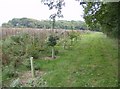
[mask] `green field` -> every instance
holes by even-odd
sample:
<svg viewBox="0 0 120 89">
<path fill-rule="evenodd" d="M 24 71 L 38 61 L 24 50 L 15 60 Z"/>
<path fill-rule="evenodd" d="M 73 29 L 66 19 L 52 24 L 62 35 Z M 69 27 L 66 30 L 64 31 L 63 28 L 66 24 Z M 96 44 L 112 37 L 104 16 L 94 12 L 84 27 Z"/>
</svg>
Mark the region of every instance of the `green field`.
<svg viewBox="0 0 120 89">
<path fill-rule="evenodd" d="M 118 80 L 118 48 L 117 41 L 114 39 L 107 38 L 104 34 L 98 32 L 94 32 L 96 33 L 86 34 L 82 35 L 81 41 L 80 38 L 71 48 L 67 50 L 63 50 L 63 48 L 57 47 L 56 48 L 60 49 L 60 52 L 58 56 L 60 56 L 60 57 L 54 60 L 35 60 L 35 65 L 39 66 L 41 70 L 45 72 L 46 73 L 42 78 L 47 82 L 47 86 L 54 87 L 62 86 L 67 87 L 112 87 L 117 86 Z"/>
<path fill-rule="evenodd" d="M 55 56 L 58 58 L 49 60 L 39 59 L 34 60 L 34 64 L 35 68 L 38 68 L 40 72 L 44 72 L 42 74 L 38 74 L 37 77 L 41 77 L 39 78 L 43 80 L 36 80 L 34 81 L 42 82 L 41 84 L 36 87 L 40 87 L 45 85 L 42 83 L 46 82 L 45 86 L 53 87 L 114 87 L 118 85 L 118 47 L 117 40 L 106 37 L 103 33 L 99 32 L 93 32 L 89 33 L 84 33 L 80 35 L 82 36 L 78 38 L 77 42 L 74 42 L 72 46 L 70 46 L 66 49 L 63 49 L 63 48 L 60 42 L 59 45 L 54 46 L 56 47 L 54 48 L 60 52 Z M 18 69 L 19 71 L 24 77 L 23 77 L 24 81 L 27 81 L 24 78 L 28 76 L 28 80 L 32 79 L 29 76 L 31 74 L 27 68 L 25 66 L 21 65 L 20 65 Z M 11 78 L 8 78 L 8 75 L 3 72 L 3 74 L 2 78 L 4 82 L 4 83 L 6 86 L 9 80 L 11 84 Z M 17 79 L 15 78 L 13 78 L 13 79 Z M 17 76 L 20 77 L 22 76 Z"/>
</svg>

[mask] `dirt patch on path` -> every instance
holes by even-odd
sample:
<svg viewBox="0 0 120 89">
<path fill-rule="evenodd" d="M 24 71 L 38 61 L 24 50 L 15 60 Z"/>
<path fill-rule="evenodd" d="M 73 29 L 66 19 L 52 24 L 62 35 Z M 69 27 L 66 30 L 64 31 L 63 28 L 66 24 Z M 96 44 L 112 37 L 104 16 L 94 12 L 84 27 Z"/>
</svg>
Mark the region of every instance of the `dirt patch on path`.
<svg viewBox="0 0 120 89">
<path fill-rule="evenodd" d="M 55 60 L 61 56 L 55 56 L 54 59 L 50 56 L 45 57 L 42 59 L 46 60 Z"/>
</svg>

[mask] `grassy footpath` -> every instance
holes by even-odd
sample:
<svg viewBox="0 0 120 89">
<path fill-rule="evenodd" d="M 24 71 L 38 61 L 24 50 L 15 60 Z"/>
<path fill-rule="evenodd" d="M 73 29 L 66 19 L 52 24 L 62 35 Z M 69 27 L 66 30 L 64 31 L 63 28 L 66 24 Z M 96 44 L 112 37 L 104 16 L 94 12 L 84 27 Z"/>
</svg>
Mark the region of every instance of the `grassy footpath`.
<svg viewBox="0 0 120 89">
<path fill-rule="evenodd" d="M 117 86 L 117 82 L 118 64 L 117 66 L 118 60 L 118 50 L 117 41 L 110 39 L 106 37 L 101 33 L 92 33 L 90 34 L 82 35 L 82 39 L 77 42 L 71 49 L 63 50 L 62 46 L 57 48 L 60 49 L 60 52 L 58 56 L 61 56 L 55 60 L 37 60 L 36 59 L 35 64 L 41 68 L 41 70 L 45 71 L 46 73 L 43 77 L 44 80 L 46 80 L 48 86 L 52 86 L 57 87 L 55 86 L 74 87 L 89 87 L 93 86 L 98 87 L 104 86 L 103 87 L 109 86 L 107 87 Z"/>
</svg>

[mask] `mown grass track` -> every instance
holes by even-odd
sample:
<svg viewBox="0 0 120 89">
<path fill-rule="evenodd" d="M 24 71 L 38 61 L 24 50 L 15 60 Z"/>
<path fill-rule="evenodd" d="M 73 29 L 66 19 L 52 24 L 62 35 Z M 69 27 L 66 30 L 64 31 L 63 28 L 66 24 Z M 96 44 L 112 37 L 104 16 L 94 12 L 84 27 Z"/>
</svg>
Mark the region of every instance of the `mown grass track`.
<svg viewBox="0 0 120 89">
<path fill-rule="evenodd" d="M 60 49 L 59 57 L 55 60 L 37 60 L 35 61 L 35 65 L 39 66 L 41 69 L 42 70 L 46 72 L 46 73 L 43 77 L 44 81 L 45 79 L 48 85 L 48 86 L 52 86 L 56 87 L 60 86 L 69 87 L 112 87 L 117 86 L 118 80 L 118 48 L 117 41 L 114 39 L 107 38 L 103 33 L 98 32 L 94 32 L 90 34 L 86 34 L 82 35 L 81 41 L 80 38 L 77 43 L 74 43 L 74 46 L 71 47 L 71 49 L 63 50 L 64 49 L 60 46 L 56 48 Z"/>
</svg>

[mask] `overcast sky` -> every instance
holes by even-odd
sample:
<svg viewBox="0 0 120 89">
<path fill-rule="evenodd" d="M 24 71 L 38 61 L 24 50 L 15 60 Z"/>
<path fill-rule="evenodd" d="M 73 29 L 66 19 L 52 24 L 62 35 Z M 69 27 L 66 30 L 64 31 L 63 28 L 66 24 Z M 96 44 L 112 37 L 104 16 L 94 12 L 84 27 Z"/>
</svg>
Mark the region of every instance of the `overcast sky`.
<svg viewBox="0 0 120 89">
<path fill-rule="evenodd" d="M 0 0 L 0 25 L 5 22 L 7 22 L 12 19 L 15 18 L 20 18 L 24 17 L 31 18 L 39 20 L 45 20 L 49 19 L 50 14 L 54 13 L 52 12 L 54 11 L 50 11 L 47 6 L 46 6 L 42 4 L 41 5 L 41 0 Z M 62 11 L 62 12 L 64 16 L 65 17 L 61 19 L 61 18 L 58 20 L 79 20 L 84 21 L 84 20 L 81 15 L 83 15 L 83 10 L 82 6 L 79 5 L 79 2 L 78 2 L 74 0 L 65 0 L 66 4 Z"/>
</svg>

